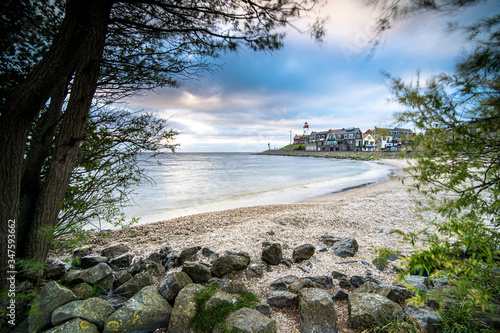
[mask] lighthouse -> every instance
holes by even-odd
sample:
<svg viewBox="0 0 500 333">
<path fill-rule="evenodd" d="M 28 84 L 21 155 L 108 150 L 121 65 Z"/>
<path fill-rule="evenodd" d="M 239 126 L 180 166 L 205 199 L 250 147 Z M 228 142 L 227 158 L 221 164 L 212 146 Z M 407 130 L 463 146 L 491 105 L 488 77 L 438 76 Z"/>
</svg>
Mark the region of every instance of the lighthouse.
<svg viewBox="0 0 500 333">
<path fill-rule="evenodd" d="M 303 135 L 309 135 L 309 126 L 307 122 L 308 121 L 306 121 L 303 127 Z"/>
</svg>

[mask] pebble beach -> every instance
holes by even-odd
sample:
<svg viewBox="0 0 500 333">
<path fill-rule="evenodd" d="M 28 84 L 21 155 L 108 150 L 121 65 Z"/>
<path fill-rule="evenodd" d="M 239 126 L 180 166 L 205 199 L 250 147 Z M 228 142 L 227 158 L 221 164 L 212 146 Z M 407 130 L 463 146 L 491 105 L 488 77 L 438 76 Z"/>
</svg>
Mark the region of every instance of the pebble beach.
<svg viewBox="0 0 500 333">
<path fill-rule="evenodd" d="M 429 228 L 417 211 L 417 202 L 423 198 L 409 186 L 411 181 L 403 171 L 409 161 L 393 159 L 375 162 L 391 165 L 396 172 L 390 178 L 372 185 L 292 204 L 247 207 L 193 215 L 111 231 L 104 237 L 98 233 L 93 234 L 89 240 L 94 253 L 98 253 L 103 247 L 116 242 L 127 244 L 135 256 L 144 257 L 167 246 L 178 251 L 193 246 L 207 247 L 220 254 L 229 249 L 248 252 L 254 264 L 261 264 L 262 242 L 277 242 L 282 244 L 284 258 L 291 258 L 294 247 L 307 243 L 315 245 L 317 251 L 310 260 L 288 267 L 284 265 L 269 266 L 260 277 L 247 271 L 229 274 L 228 278 L 241 280 L 252 291 L 261 297 L 270 290 L 270 282 L 286 275 L 294 275 L 298 277 L 329 275 L 334 270 L 349 275 L 366 276 L 367 272 L 383 282 L 391 284 L 397 275 L 391 266 L 380 272 L 372 263 L 377 249 L 387 247 L 406 255 L 411 253 L 413 249 L 395 230 L 406 232 L 416 232 Z M 346 259 L 338 257 L 319 240 L 326 235 L 341 238 L 351 237 L 357 239 L 359 250 L 349 263 L 342 263 Z M 278 332 L 300 332 L 298 310 L 296 306 L 285 310 L 275 310 L 272 316 L 277 322 Z M 358 332 L 349 326 L 347 301 L 337 301 L 336 305 L 339 332 Z M 335 294 L 339 289 L 338 284 L 328 293 Z M 398 260 L 389 265 L 402 263 Z"/>
</svg>

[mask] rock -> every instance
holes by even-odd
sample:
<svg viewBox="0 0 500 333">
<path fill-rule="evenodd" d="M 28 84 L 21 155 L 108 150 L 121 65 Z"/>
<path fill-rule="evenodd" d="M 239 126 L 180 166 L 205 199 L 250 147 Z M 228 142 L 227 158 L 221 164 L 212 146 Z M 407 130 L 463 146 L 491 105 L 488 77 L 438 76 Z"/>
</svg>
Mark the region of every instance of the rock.
<svg viewBox="0 0 500 333">
<path fill-rule="evenodd" d="M 95 324 L 101 331 L 104 326 L 108 317 L 115 311 L 114 307 L 109 304 L 105 301 L 99 298 L 87 298 L 89 299 L 70 302 L 57 308 L 52 312 L 51 319 L 52 324 L 56 326 L 66 321 L 76 318 L 80 318 Z"/>
<path fill-rule="evenodd" d="M 166 255 L 162 254 L 158 252 L 154 252 L 150 254 L 147 259 L 158 263 L 161 264 L 162 264 L 162 262 L 166 260 Z"/>
<path fill-rule="evenodd" d="M 431 282 L 428 277 L 424 276 L 410 275 L 406 275 L 408 276 L 405 276 L 403 281 L 399 282 L 395 282 L 395 285 L 402 287 L 405 287 L 410 286 L 424 292 L 427 292 L 429 288 L 433 288 Z"/>
<path fill-rule="evenodd" d="M 288 258 L 286 258 L 284 259 L 279 263 L 284 265 L 289 268 L 293 265 L 293 264 L 292 260 Z"/>
<path fill-rule="evenodd" d="M 277 307 L 277 308 L 290 307 L 294 305 L 298 298 L 298 295 L 287 291 L 273 291 L 266 293 L 264 296 L 270 306 Z"/>
<path fill-rule="evenodd" d="M 201 248 L 200 246 L 194 246 L 196 247 L 192 247 L 185 249 L 183 249 L 180 254 L 178 260 L 178 264 L 181 265 L 186 261 L 191 258 L 195 256 Z"/>
<path fill-rule="evenodd" d="M 53 328 L 43 332 L 44 333 L 99 333 L 97 326 L 85 320 L 78 318 L 74 318 L 76 319 L 71 320 Z"/>
<path fill-rule="evenodd" d="M 267 317 L 271 317 L 272 313 L 272 308 L 268 305 L 270 304 L 264 303 L 260 303 L 255 305 L 254 304 L 254 309 L 255 309 L 261 313 L 267 316 Z"/>
<path fill-rule="evenodd" d="M 190 277 L 184 272 L 175 272 L 170 274 L 169 274 L 160 281 L 158 288 L 158 292 L 169 302 L 173 303 L 176 297 L 181 290 L 188 285 L 193 283 Z"/>
<path fill-rule="evenodd" d="M 123 332 L 136 332 L 140 331 L 151 332 L 158 328 L 163 328 L 168 326 L 172 308 L 168 302 L 160 295 L 155 286 L 147 286 L 141 290 L 130 299 L 119 309 L 109 316 L 104 329 L 104 333 L 114 332 L 118 331 Z"/>
<path fill-rule="evenodd" d="M 117 310 L 123 306 L 128 300 L 129 299 L 119 296 L 115 296 L 111 297 L 107 296 L 100 296 L 98 297 L 104 300 L 109 304 L 116 310 Z"/>
<path fill-rule="evenodd" d="M 262 276 L 263 275 L 263 271 L 264 267 L 263 265 L 256 264 L 252 264 L 247 268 L 250 270 L 258 276 Z"/>
<path fill-rule="evenodd" d="M 64 263 L 59 261 L 53 260 L 49 260 L 45 263 L 44 268 L 44 278 L 48 280 L 58 280 L 62 278 L 67 271 Z"/>
<path fill-rule="evenodd" d="M 336 301 L 339 300 L 344 300 L 348 298 L 348 293 L 347 293 L 341 289 L 335 293 L 332 297 L 332 300 Z"/>
<path fill-rule="evenodd" d="M 190 284 L 181 290 L 175 300 L 175 304 L 172 310 L 168 327 L 168 333 L 188 333 L 193 332 L 190 328 L 190 323 L 192 319 L 195 315 L 196 307 L 195 297 L 195 293 L 203 289 L 203 286 L 198 284 Z"/>
<path fill-rule="evenodd" d="M 83 246 L 74 250 L 73 254 L 73 258 L 80 257 L 80 258 L 86 256 L 90 254 L 92 250 L 92 246 L 90 245 L 87 245 Z"/>
<path fill-rule="evenodd" d="M 430 294 L 427 301 L 427 305 L 433 309 L 438 310 L 441 308 L 449 309 L 452 305 L 461 302 L 457 299 L 457 295 L 461 295 L 460 294 L 455 286 L 443 286 L 432 289 L 429 293 Z"/>
<path fill-rule="evenodd" d="M 123 244 L 115 244 L 104 248 L 101 252 L 101 256 L 108 257 L 109 259 L 113 259 L 118 257 L 130 251 L 130 249 L 127 245 Z"/>
<path fill-rule="evenodd" d="M 184 262 L 182 269 L 182 271 L 186 273 L 191 279 L 194 283 L 200 284 L 204 284 L 208 282 L 208 280 L 212 277 L 211 272 L 209 267 L 203 264 L 201 264 L 193 262 Z"/>
<path fill-rule="evenodd" d="M 337 316 L 333 300 L 332 300 L 330 295 L 326 291 L 316 288 L 304 288 L 299 293 L 299 310 L 301 327 L 299 332 L 306 333 L 330 332 L 335 333 L 337 332 Z"/>
<path fill-rule="evenodd" d="M 112 275 L 112 270 L 107 264 L 102 263 L 98 264 L 98 265 L 82 271 L 70 273 L 67 274 L 65 279 L 68 283 L 73 284 L 77 284 L 83 282 L 85 282 L 91 285 L 103 279 L 109 275 Z"/>
<path fill-rule="evenodd" d="M 159 263 L 148 259 L 145 259 L 131 265 L 127 270 L 131 275 L 135 275 L 141 272 L 145 272 L 152 276 L 161 276 L 165 274 L 165 267 Z"/>
<path fill-rule="evenodd" d="M 345 258 L 346 257 L 353 257 L 357 252 L 359 248 L 359 246 L 357 242 L 354 238 L 345 238 L 340 241 L 334 244 L 334 245 L 331 249 L 334 251 L 335 255 Z"/>
<path fill-rule="evenodd" d="M 298 277 L 293 275 L 288 275 L 277 279 L 270 283 L 270 286 L 275 290 L 288 291 L 288 285 L 292 284 L 298 280 Z"/>
<path fill-rule="evenodd" d="M 110 274 L 99 280 L 94 284 L 94 289 L 97 288 L 99 288 L 99 292 L 107 291 L 113 287 L 114 281 L 114 275 L 112 274 Z"/>
<path fill-rule="evenodd" d="M 277 243 L 273 243 L 265 246 L 263 248 L 261 257 L 263 261 L 271 265 L 279 265 L 279 264 L 283 258 L 283 254 L 281 244 Z"/>
<path fill-rule="evenodd" d="M 220 290 L 226 292 L 226 293 L 235 294 L 241 295 L 248 291 L 247 290 L 247 289 L 243 282 L 237 281 L 230 281 L 223 285 Z"/>
<path fill-rule="evenodd" d="M 357 260 L 347 260 L 345 261 L 335 262 L 335 264 L 346 264 L 357 263 Z"/>
<path fill-rule="evenodd" d="M 335 244 L 341 240 L 340 238 L 333 236 L 327 235 L 325 235 L 320 237 L 320 241 L 327 246 L 330 247 L 334 246 Z"/>
<path fill-rule="evenodd" d="M 335 279 L 341 279 L 343 277 L 347 278 L 347 275 L 343 273 L 336 271 L 332 271 L 332 278 Z"/>
<path fill-rule="evenodd" d="M 228 325 L 228 330 L 233 330 L 238 332 L 259 333 L 276 333 L 276 321 L 266 316 L 258 311 L 254 309 L 247 308 L 243 308 L 230 314 L 225 320 Z M 219 330 L 214 330 L 215 332 Z"/>
<path fill-rule="evenodd" d="M 117 268 L 127 268 L 131 265 L 133 257 L 135 257 L 130 253 L 126 253 L 124 254 L 123 254 L 110 260 L 110 265 L 116 269 Z"/>
<path fill-rule="evenodd" d="M 113 272 L 114 277 L 114 281 L 113 285 L 115 289 L 122 285 L 133 278 L 133 276 L 128 272 L 124 270 L 121 271 Z"/>
<path fill-rule="evenodd" d="M 240 271 L 245 269 L 249 265 L 250 261 L 248 254 L 242 253 L 233 252 L 229 252 L 220 257 L 213 262 L 211 269 L 211 273 L 215 276 L 220 277 L 225 275 L 233 271 Z"/>
<path fill-rule="evenodd" d="M 84 282 L 83 282 L 71 288 L 71 289 L 79 301 L 80 300 L 86 299 L 92 296 L 93 292 L 93 287 Z"/>
<path fill-rule="evenodd" d="M 221 287 L 226 285 L 229 281 L 225 279 L 221 279 L 217 278 L 214 277 L 209 280 L 206 285 L 207 286 L 217 285 Z"/>
<path fill-rule="evenodd" d="M 307 279 L 309 279 L 318 285 L 319 285 L 327 289 L 332 289 L 334 286 L 332 277 L 328 276 L 315 276 L 313 277 L 307 277 Z"/>
<path fill-rule="evenodd" d="M 437 332 L 439 325 L 440 320 L 437 312 L 433 309 L 427 306 L 414 306 L 413 304 L 409 304 L 404 311 L 406 315 L 412 316 L 416 318 L 422 326 L 423 329 L 427 332 Z"/>
<path fill-rule="evenodd" d="M 362 286 L 365 282 L 365 281 L 363 277 L 354 275 L 350 279 L 350 283 L 354 288 L 358 288 Z"/>
<path fill-rule="evenodd" d="M 301 289 L 308 288 L 316 288 L 315 283 L 308 278 L 301 278 L 290 285 L 288 289 L 290 292 L 298 294 L 298 293 Z"/>
<path fill-rule="evenodd" d="M 348 279 L 346 278 L 348 277 L 342 277 L 341 279 L 340 277 L 339 283 L 339 287 L 342 288 L 346 289 L 347 288 L 351 288 L 352 286 Z"/>
<path fill-rule="evenodd" d="M 167 269 L 176 265 L 176 263 L 178 260 L 178 258 L 174 253 L 170 247 L 165 247 L 158 253 L 165 256 L 165 259 L 160 263 Z"/>
<path fill-rule="evenodd" d="M 80 258 L 80 262 L 79 267 L 84 268 L 82 269 L 87 269 L 97 265 L 101 263 L 106 263 L 108 260 L 108 258 L 103 256 L 84 256 Z"/>
<path fill-rule="evenodd" d="M 114 294 L 122 295 L 127 298 L 131 297 L 145 287 L 153 284 L 154 282 L 148 273 L 141 272 L 123 284 L 118 287 L 114 292 Z"/>
<path fill-rule="evenodd" d="M 220 290 L 218 290 L 211 298 L 206 301 L 204 305 L 204 310 L 209 311 L 216 307 L 226 305 L 230 305 L 235 303 L 239 299 L 239 295 L 234 294 L 230 294 Z"/>
<path fill-rule="evenodd" d="M 30 312 L 28 317 L 29 327 L 29 332 L 39 332 L 51 324 L 51 314 L 54 309 L 69 302 L 74 301 L 77 299 L 72 291 L 60 285 L 54 281 L 50 281 L 41 288 L 39 296 L 37 298 L 38 306 Z"/>
<path fill-rule="evenodd" d="M 219 256 L 216 252 L 206 247 L 201 249 L 201 252 L 204 257 L 213 258 L 218 258 Z"/>
<path fill-rule="evenodd" d="M 407 289 L 396 286 L 392 286 L 385 284 L 380 284 L 380 285 L 370 281 L 368 281 L 361 286 L 354 290 L 353 293 L 375 293 L 385 297 L 397 303 L 398 303 L 412 297 L 413 296 L 411 291 Z"/>
<path fill-rule="evenodd" d="M 292 261 L 295 263 L 299 263 L 306 260 L 310 259 L 314 254 L 315 250 L 315 247 L 311 244 L 304 244 L 294 248 L 292 256 Z"/>
<path fill-rule="evenodd" d="M 372 293 L 350 293 L 348 298 L 349 300 L 349 307 L 351 322 L 351 326 L 354 328 L 359 328 L 368 327 L 374 323 L 379 322 L 383 320 L 390 321 L 396 318 L 401 318 L 403 315 L 403 311 L 400 305 L 380 295 Z"/>
</svg>

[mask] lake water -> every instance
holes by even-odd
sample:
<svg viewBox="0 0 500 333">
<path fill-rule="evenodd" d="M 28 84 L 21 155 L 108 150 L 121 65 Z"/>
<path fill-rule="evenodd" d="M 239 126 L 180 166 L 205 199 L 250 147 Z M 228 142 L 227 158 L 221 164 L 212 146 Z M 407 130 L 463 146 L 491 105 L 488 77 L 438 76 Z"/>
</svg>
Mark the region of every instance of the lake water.
<svg viewBox="0 0 500 333">
<path fill-rule="evenodd" d="M 345 190 L 350 188 L 383 180 L 392 172 L 391 167 L 371 162 L 299 157 L 254 155 L 247 153 L 168 153 L 155 158 L 162 164 L 155 163 L 145 165 L 146 172 L 154 180 L 156 184 L 143 183 L 136 190 L 137 195 L 133 197 L 135 205 L 124 208 L 128 221 L 133 217 L 140 217 L 139 223 L 144 223 L 158 221 L 193 214 L 248 206 L 272 204 L 292 203 Z"/>
</svg>

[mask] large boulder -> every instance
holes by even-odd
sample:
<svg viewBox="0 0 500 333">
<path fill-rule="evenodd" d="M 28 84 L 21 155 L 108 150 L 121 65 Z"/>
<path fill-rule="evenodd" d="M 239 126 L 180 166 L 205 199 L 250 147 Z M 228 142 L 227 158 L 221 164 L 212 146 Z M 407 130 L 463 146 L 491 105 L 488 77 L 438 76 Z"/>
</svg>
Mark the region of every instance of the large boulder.
<svg viewBox="0 0 500 333">
<path fill-rule="evenodd" d="M 335 333 L 338 331 L 337 326 L 337 316 L 333 300 L 327 292 L 323 290 L 315 288 L 304 288 L 299 293 L 299 309 L 301 326 L 300 333 Z"/>
<path fill-rule="evenodd" d="M 275 290 L 289 291 L 288 286 L 294 283 L 298 280 L 298 277 L 293 275 L 288 275 L 277 279 L 270 283 L 270 286 Z"/>
<path fill-rule="evenodd" d="M 439 327 L 440 318 L 437 311 L 427 306 L 416 306 L 410 303 L 404 310 L 405 314 L 415 317 L 419 322 L 422 326 L 423 329 L 427 332 L 436 332 Z"/>
<path fill-rule="evenodd" d="M 113 259 L 118 257 L 130 251 L 130 249 L 126 244 L 122 244 L 120 243 L 118 244 L 114 244 L 109 246 L 105 248 L 101 251 L 101 256 L 108 257 L 109 259 Z"/>
<path fill-rule="evenodd" d="M 413 295 L 411 291 L 405 288 L 397 286 L 393 286 L 385 284 L 379 284 L 369 281 L 353 291 L 353 293 L 375 293 L 385 297 L 397 303 L 398 303 L 412 297 Z"/>
<path fill-rule="evenodd" d="M 151 332 L 158 328 L 164 328 L 168 326 L 170 315 L 173 309 L 170 305 L 158 292 L 155 286 L 147 286 L 140 291 L 130 299 L 119 309 L 109 316 L 104 329 L 103 333 L 116 332 L 136 332 L 140 331 Z"/>
<path fill-rule="evenodd" d="M 372 293 L 350 293 L 348 298 L 349 300 L 349 308 L 352 327 L 357 328 L 367 327 L 378 321 L 387 320 L 391 321 L 395 318 L 402 318 L 403 315 L 403 311 L 400 305 L 383 296 Z"/>
<path fill-rule="evenodd" d="M 104 279 L 110 275 L 112 275 L 113 271 L 106 263 L 101 263 L 97 265 L 88 269 L 76 272 L 68 273 L 64 279 L 70 284 L 77 284 L 83 282 L 85 282 L 91 285 Z"/>
<path fill-rule="evenodd" d="M 266 316 L 258 311 L 254 309 L 247 308 L 243 308 L 230 314 L 225 320 L 228 326 L 228 330 L 234 330 L 238 332 L 249 333 L 276 333 L 276 321 Z M 217 328 L 214 332 L 218 332 Z"/>
<path fill-rule="evenodd" d="M 205 311 L 209 311 L 212 309 L 220 306 L 229 305 L 236 303 L 240 296 L 236 294 L 232 294 L 219 290 L 211 297 L 205 302 L 204 307 Z"/>
<path fill-rule="evenodd" d="M 96 325 L 101 331 L 104 326 L 109 315 L 115 311 L 114 307 L 107 303 L 106 301 L 99 298 L 90 298 L 85 300 L 75 301 L 68 303 L 57 308 L 52 312 L 51 319 L 52 324 L 56 326 L 71 319 L 80 318 L 88 321 Z"/>
<path fill-rule="evenodd" d="M 85 320 L 78 318 L 69 321 L 43 332 L 44 333 L 99 333 L 97 326 Z"/>
<path fill-rule="evenodd" d="M 292 258 L 293 262 L 295 263 L 299 263 L 301 262 L 309 259 L 314 255 L 315 251 L 315 247 L 311 244 L 304 244 L 299 246 L 298 246 L 293 249 Z"/>
<path fill-rule="evenodd" d="M 266 299 L 269 305 L 275 307 L 280 308 L 289 307 L 293 306 L 298 299 L 298 295 L 287 291 L 273 291 L 266 293 L 264 296 Z"/>
<path fill-rule="evenodd" d="M 175 299 L 175 303 L 171 314 L 169 323 L 168 328 L 168 333 L 188 333 L 193 332 L 190 327 L 190 323 L 196 312 L 195 293 L 203 289 L 203 286 L 198 284 L 190 284 L 181 290 Z"/>
<path fill-rule="evenodd" d="M 43 286 L 37 299 L 38 306 L 31 311 L 28 317 L 29 327 L 29 333 L 42 331 L 46 327 L 51 324 L 51 314 L 53 310 L 62 305 L 77 300 L 77 298 L 72 291 L 60 285 L 54 281 L 51 281 Z"/>
<path fill-rule="evenodd" d="M 135 275 L 141 273 L 141 272 L 145 272 L 152 276 L 160 276 L 164 275 L 165 271 L 165 267 L 161 264 L 155 261 L 149 259 L 145 259 L 138 262 L 129 267 L 127 270 L 131 275 Z"/>
<path fill-rule="evenodd" d="M 212 264 L 211 271 L 214 276 L 221 277 L 233 271 L 239 271 L 243 270 L 248 266 L 250 262 L 250 258 L 248 254 L 243 252 L 229 252 L 216 259 Z"/>
<path fill-rule="evenodd" d="M 212 277 L 210 269 L 207 265 L 202 264 L 193 262 L 184 262 L 182 269 L 182 271 L 186 273 L 192 280 L 195 283 L 199 284 L 203 284 L 207 283 L 210 278 Z"/>
<path fill-rule="evenodd" d="M 88 284 L 84 282 L 83 282 L 71 288 L 71 289 L 77 298 L 79 300 L 83 300 L 91 297 L 93 293 L 93 287 Z"/>
<path fill-rule="evenodd" d="M 331 249 L 334 251 L 335 255 L 342 257 L 353 257 L 357 252 L 359 248 L 359 246 L 357 242 L 354 238 L 344 238 L 333 245 Z"/>
<path fill-rule="evenodd" d="M 144 272 L 141 272 L 128 281 L 121 285 L 115 290 L 114 294 L 122 295 L 128 298 L 131 297 L 145 287 L 153 284 L 154 282 L 148 273 Z"/>
<path fill-rule="evenodd" d="M 201 247 L 199 246 L 194 246 L 196 247 L 192 247 L 184 249 L 181 252 L 178 259 L 178 264 L 181 265 L 186 261 L 189 259 L 193 258 L 201 249 Z"/>
<path fill-rule="evenodd" d="M 411 275 L 409 275 L 404 277 L 404 279 L 400 282 L 395 282 L 394 284 L 401 287 L 410 287 L 418 290 L 423 292 L 427 292 L 431 287 L 432 289 L 432 284 L 429 278 L 425 276 Z"/>
<path fill-rule="evenodd" d="M 63 262 L 56 260 L 54 260 L 48 259 L 44 266 L 44 278 L 48 280 L 58 280 L 63 277 L 67 270 L 66 271 L 66 266 Z"/>
<path fill-rule="evenodd" d="M 85 256 L 80 258 L 80 262 L 78 266 L 81 268 L 86 269 L 90 268 L 97 265 L 101 263 L 106 263 L 108 260 L 108 258 L 103 256 Z"/>
<path fill-rule="evenodd" d="M 116 269 L 122 269 L 127 268 L 131 265 L 134 255 L 130 253 L 126 253 L 121 255 L 110 260 L 110 262 L 109 262 L 111 266 L 112 267 Z"/>
<path fill-rule="evenodd" d="M 271 265 L 279 265 L 281 261 L 283 258 L 283 254 L 281 244 L 277 243 L 268 244 L 270 243 L 268 243 L 263 246 L 262 254 L 261 257 L 263 261 Z"/>
<path fill-rule="evenodd" d="M 162 279 L 159 284 L 158 289 L 159 293 L 168 301 L 173 304 L 174 301 L 178 294 L 182 289 L 188 285 L 193 283 L 190 277 L 184 272 L 175 272 L 170 274 L 169 274 Z"/>
</svg>

